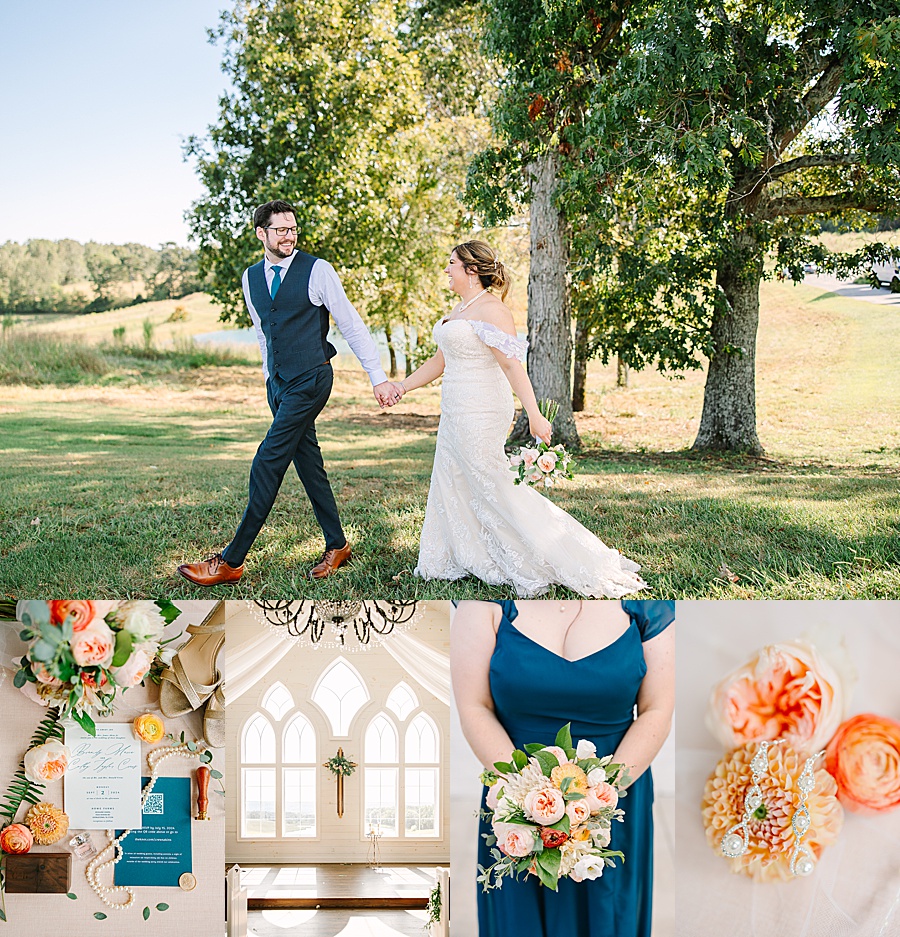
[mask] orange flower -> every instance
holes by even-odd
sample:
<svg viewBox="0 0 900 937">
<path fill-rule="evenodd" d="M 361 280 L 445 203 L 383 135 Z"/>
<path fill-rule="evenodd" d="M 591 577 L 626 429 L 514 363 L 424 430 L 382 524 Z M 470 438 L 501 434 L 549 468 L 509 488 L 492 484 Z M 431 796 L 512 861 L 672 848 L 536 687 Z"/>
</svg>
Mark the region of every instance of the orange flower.
<svg viewBox="0 0 900 937">
<path fill-rule="evenodd" d="M 846 808 L 854 812 L 869 813 L 885 812 L 900 806 L 900 723 L 872 714 L 859 714 L 843 723 L 829 744 L 826 753 L 826 767 L 836 780 L 839 799 Z"/>
<path fill-rule="evenodd" d="M 97 612 L 94 602 L 83 600 L 54 600 L 48 602 L 52 624 L 61 625 L 67 617 L 71 618 L 74 632 L 85 629 L 96 616 Z"/>
<path fill-rule="evenodd" d="M 133 725 L 133 730 L 134 734 L 137 738 L 150 744 L 154 744 L 160 741 L 164 737 L 165 731 L 165 726 L 163 720 L 157 715 L 150 713 L 146 713 L 135 718 Z"/>
<path fill-rule="evenodd" d="M 10 854 L 23 854 L 29 852 L 33 844 L 33 837 L 31 831 L 25 826 L 21 824 L 12 824 L 5 827 L 0 833 L 0 848 L 4 852 Z"/>
<path fill-rule="evenodd" d="M 50 845 L 59 841 L 68 832 L 69 822 L 68 817 L 65 812 L 48 803 L 38 803 L 30 808 L 25 817 L 25 824 L 33 834 L 34 840 L 38 845 Z"/>
<path fill-rule="evenodd" d="M 741 857 L 724 859 L 734 872 L 744 874 L 760 881 L 791 881 L 790 860 L 795 842 L 790 820 L 801 801 L 797 784 L 807 756 L 786 745 L 779 745 L 769 750 L 769 771 L 760 781 L 763 803 L 749 823 L 750 837 L 749 849 Z M 722 839 L 732 827 L 740 822 L 744 811 L 744 798 L 751 780 L 750 763 L 758 748 L 755 743 L 734 750 L 720 760 L 706 784 L 702 804 L 702 815 L 708 843 L 720 856 Z M 816 861 L 823 849 L 835 841 L 843 823 L 843 811 L 837 799 L 834 779 L 823 767 L 815 772 L 815 786 L 807 801 L 811 823 L 803 841 Z"/>
<path fill-rule="evenodd" d="M 794 641 L 764 647 L 749 661 L 723 679 L 712 691 L 707 712 L 707 726 L 716 738 L 728 748 L 765 740 L 785 739 L 786 743 L 806 752 L 823 749 L 841 722 L 844 702 L 844 689 L 840 676 L 808 642 Z"/>
</svg>

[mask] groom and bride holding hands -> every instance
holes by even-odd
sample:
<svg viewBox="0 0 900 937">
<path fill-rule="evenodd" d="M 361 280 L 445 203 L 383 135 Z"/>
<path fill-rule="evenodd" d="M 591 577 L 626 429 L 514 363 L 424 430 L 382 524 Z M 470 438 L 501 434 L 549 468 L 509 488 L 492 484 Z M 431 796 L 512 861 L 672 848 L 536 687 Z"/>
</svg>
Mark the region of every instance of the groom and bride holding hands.
<svg viewBox="0 0 900 937">
<path fill-rule="evenodd" d="M 517 337 L 511 313 L 502 301 L 509 289 L 508 273 L 488 244 L 474 239 L 453 248 L 445 274 L 461 301 L 433 329 L 438 352 L 402 382 L 388 381 L 375 343 L 329 263 L 297 249 L 296 212 L 288 201 L 274 200 L 255 209 L 253 228 L 264 248 L 264 257 L 242 274 L 244 298 L 259 341 L 272 423 L 251 464 L 247 507 L 231 543 L 208 559 L 178 566 L 179 575 L 203 587 L 234 582 L 242 577 L 245 558 L 272 508 L 284 476 L 293 462 L 326 540 L 323 555 L 308 573 L 315 580 L 332 575 L 351 558 L 351 547 L 344 534 L 316 435 L 315 422 L 328 400 L 334 380 L 330 361 L 337 353 L 327 338 L 331 316 L 370 378 L 378 405 L 391 408 L 406 394 L 443 376 L 440 423 L 416 571 L 424 579 L 454 580 L 472 575 L 491 585 L 512 585 L 520 596 L 538 596 L 557 583 L 586 596 L 618 598 L 646 587 L 638 572 L 639 566 L 603 543 L 577 521 L 532 488 L 515 485 L 503 447 L 514 415 L 513 390 L 524 406 L 533 436 L 550 443 L 551 423 L 542 415 L 524 367 L 527 343 Z"/>
</svg>

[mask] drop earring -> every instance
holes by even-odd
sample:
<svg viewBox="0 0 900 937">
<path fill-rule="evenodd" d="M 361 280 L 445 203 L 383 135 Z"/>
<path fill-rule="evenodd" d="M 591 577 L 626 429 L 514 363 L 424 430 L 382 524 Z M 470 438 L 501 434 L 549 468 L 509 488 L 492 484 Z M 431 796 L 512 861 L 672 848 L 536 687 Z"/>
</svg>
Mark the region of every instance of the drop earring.
<svg viewBox="0 0 900 937">
<path fill-rule="evenodd" d="M 792 874 L 796 876 L 807 876 L 814 870 L 815 864 L 809 849 L 802 842 L 802 838 L 809 830 L 811 823 L 809 811 L 806 803 L 810 793 L 815 789 L 815 779 L 814 764 L 825 752 L 821 751 L 806 760 L 803 770 L 796 784 L 800 792 L 800 804 L 792 816 L 791 823 L 795 842 L 790 861 L 790 869 Z"/>
<path fill-rule="evenodd" d="M 743 855 L 749 850 L 749 821 L 755 812 L 764 802 L 759 782 L 768 772 L 768 753 L 770 746 L 780 744 L 781 740 L 773 742 L 764 741 L 759 744 L 758 749 L 751 762 L 752 778 L 744 799 L 744 811 L 741 820 L 730 829 L 722 839 L 721 850 L 724 856 L 734 859 Z"/>
</svg>

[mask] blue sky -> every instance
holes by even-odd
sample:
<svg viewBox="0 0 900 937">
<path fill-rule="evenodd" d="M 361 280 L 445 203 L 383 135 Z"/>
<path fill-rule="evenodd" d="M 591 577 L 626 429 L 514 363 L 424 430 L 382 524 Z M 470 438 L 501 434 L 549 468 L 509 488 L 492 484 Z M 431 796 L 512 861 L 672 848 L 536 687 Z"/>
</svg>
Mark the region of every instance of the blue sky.
<svg viewBox="0 0 900 937">
<path fill-rule="evenodd" d="M 228 0 L 154 0 L 148 3 L 124 3 L 119 0 L 44 0 L 39 5 L 0 2 L 0 35 L 4 39 L 0 62 L 0 242 L 42 237 L 117 242 L 136 241 L 155 246 L 166 240 L 188 243 L 183 213 L 202 190 L 191 165 L 183 161 L 181 148 L 184 137 L 203 133 L 216 117 L 219 97 L 228 84 L 220 69 L 223 48 L 209 44 L 205 30 L 215 25 Z"/>
</svg>

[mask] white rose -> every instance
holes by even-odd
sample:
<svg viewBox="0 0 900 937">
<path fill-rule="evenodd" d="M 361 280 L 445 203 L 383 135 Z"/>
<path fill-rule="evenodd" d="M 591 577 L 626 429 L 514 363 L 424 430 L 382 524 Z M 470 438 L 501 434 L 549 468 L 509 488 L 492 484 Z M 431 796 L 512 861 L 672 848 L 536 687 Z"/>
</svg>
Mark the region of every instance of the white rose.
<svg viewBox="0 0 900 937">
<path fill-rule="evenodd" d="M 593 844 L 596 848 L 605 848 L 610 844 L 611 838 L 611 833 L 609 829 L 599 828 L 591 831 L 591 835 Z"/>
<path fill-rule="evenodd" d="M 586 879 L 591 880 L 598 878 L 602 875 L 605 863 L 602 859 L 595 856 L 586 856 L 577 862 L 573 871 L 569 876 L 578 883 Z"/>
<path fill-rule="evenodd" d="M 523 462 L 522 456 L 518 454 L 514 454 L 509 457 L 509 462 L 511 466 L 516 467 L 520 466 Z"/>
<path fill-rule="evenodd" d="M 116 616 L 122 627 L 132 635 L 134 645 L 150 642 L 158 643 L 162 636 L 165 625 L 165 621 L 154 602 L 148 601 L 129 601 L 122 604 L 118 611 Z"/>
<path fill-rule="evenodd" d="M 606 782 L 606 772 L 601 768 L 597 767 L 592 769 L 587 775 L 588 783 L 589 787 L 594 787 L 602 783 Z"/>
<path fill-rule="evenodd" d="M 596 757 L 596 745 L 588 740 L 582 739 L 578 741 L 576 749 L 576 758 L 578 761 Z M 605 775 L 603 779 L 605 780 Z"/>
</svg>

